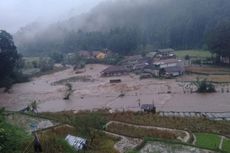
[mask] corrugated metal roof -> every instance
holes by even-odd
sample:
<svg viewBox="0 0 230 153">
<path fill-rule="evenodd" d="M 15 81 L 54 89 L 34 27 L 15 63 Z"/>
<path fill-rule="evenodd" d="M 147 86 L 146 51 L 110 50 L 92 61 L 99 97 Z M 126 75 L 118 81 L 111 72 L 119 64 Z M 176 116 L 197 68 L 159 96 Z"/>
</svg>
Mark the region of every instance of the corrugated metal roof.
<svg viewBox="0 0 230 153">
<path fill-rule="evenodd" d="M 82 150 L 86 144 L 87 142 L 87 140 L 82 138 L 73 136 L 71 135 L 66 135 L 68 136 L 64 139 L 69 143 L 69 145 L 73 147 L 77 150 Z"/>
<path fill-rule="evenodd" d="M 181 62 L 181 60 L 175 59 L 164 59 L 166 60 L 161 60 L 154 63 L 154 64 L 158 65 L 159 64 L 164 64 L 177 63 Z"/>
</svg>

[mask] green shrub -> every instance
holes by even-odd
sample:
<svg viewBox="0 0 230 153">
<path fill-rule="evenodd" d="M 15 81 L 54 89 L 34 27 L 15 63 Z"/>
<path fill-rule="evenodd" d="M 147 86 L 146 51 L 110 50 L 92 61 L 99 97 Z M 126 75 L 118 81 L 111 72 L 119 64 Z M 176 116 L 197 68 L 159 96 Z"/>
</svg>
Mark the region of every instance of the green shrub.
<svg viewBox="0 0 230 153">
<path fill-rule="evenodd" d="M 3 110 L 0 110 L 0 152 L 3 153 L 21 153 L 24 148 L 25 148 L 26 144 L 30 143 L 32 141 L 32 137 L 27 134 L 24 130 L 18 128 L 11 125 L 5 121 L 3 113 Z"/>
<path fill-rule="evenodd" d="M 216 92 L 216 90 L 214 84 L 213 84 L 209 81 L 206 80 L 208 79 L 199 80 L 199 78 L 197 78 L 197 79 L 194 83 L 197 87 L 197 92 L 200 93 L 209 93 Z"/>
</svg>

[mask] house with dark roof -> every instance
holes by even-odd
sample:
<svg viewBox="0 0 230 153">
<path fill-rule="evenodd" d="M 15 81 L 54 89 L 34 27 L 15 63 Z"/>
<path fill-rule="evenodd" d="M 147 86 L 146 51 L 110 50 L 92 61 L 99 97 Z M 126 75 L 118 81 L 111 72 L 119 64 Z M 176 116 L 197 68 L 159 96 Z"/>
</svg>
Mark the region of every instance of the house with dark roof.
<svg viewBox="0 0 230 153">
<path fill-rule="evenodd" d="M 127 75 L 129 72 L 129 70 L 123 66 L 109 66 L 109 67 L 102 71 L 101 74 L 102 77 L 107 77 L 116 76 Z"/>
<path fill-rule="evenodd" d="M 183 62 L 182 60 L 174 59 L 168 59 L 166 60 L 161 60 L 153 63 L 147 66 L 143 69 L 143 73 L 149 73 L 156 77 L 174 77 L 182 75 L 184 72 L 185 71 Z"/>
<path fill-rule="evenodd" d="M 183 61 L 179 59 L 166 59 L 164 60 L 160 60 L 153 63 L 154 65 L 160 67 L 160 68 L 173 67 L 179 65 L 183 65 Z"/>
<path fill-rule="evenodd" d="M 176 57 L 175 52 L 174 54 L 175 50 L 170 48 L 168 49 L 156 49 L 158 50 L 154 51 L 155 53 L 155 56 L 154 54 L 153 60 L 156 61 L 168 59 L 175 59 Z"/>
<path fill-rule="evenodd" d="M 167 77 L 174 77 L 178 76 L 183 75 L 185 70 L 183 69 L 185 68 L 179 65 L 177 65 L 175 66 L 162 68 L 160 71 L 160 75 Z"/>
<path fill-rule="evenodd" d="M 150 65 L 148 65 L 143 68 L 142 74 L 150 74 L 154 77 L 159 77 L 160 75 L 159 76 L 160 68 L 152 64 Z"/>
</svg>

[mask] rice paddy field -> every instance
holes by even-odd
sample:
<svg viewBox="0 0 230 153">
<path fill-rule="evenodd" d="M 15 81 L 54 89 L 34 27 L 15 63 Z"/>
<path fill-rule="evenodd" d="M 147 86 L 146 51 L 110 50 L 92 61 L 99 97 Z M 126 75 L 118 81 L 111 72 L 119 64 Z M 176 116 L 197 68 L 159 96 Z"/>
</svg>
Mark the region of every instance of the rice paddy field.
<svg viewBox="0 0 230 153">
<path fill-rule="evenodd" d="M 201 50 L 178 50 L 180 51 L 176 51 L 175 53 L 177 57 L 182 58 L 183 58 L 187 55 L 191 56 L 189 57 L 203 58 L 207 58 L 212 56 L 212 55 L 209 51 Z"/>
<path fill-rule="evenodd" d="M 195 135 L 197 140 L 196 143 L 197 146 L 211 149 L 218 149 L 221 141 L 221 137 L 215 134 L 198 133 L 197 133 Z"/>
</svg>

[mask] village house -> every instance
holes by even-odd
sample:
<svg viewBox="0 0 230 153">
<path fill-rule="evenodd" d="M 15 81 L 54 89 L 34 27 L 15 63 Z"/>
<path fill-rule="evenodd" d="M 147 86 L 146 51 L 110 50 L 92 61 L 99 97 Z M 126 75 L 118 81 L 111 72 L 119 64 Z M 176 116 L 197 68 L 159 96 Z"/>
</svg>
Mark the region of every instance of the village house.
<svg viewBox="0 0 230 153">
<path fill-rule="evenodd" d="M 135 64 L 140 63 L 138 61 L 143 59 L 144 58 L 140 55 L 135 55 L 133 56 L 126 56 L 120 63 L 120 65 L 122 65 L 129 69 L 132 69 Z"/>
<path fill-rule="evenodd" d="M 146 57 L 151 59 L 152 61 L 156 61 L 168 59 L 176 59 L 176 55 L 174 54 L 175 50 L 173 49 L 158 49 L 152 52 L 148 52 L 150 53 L 146 54 Z"/>
<path fill-rule="evenodd" d="M 104 77 L 119 76 L 123 75 L 127 75 L 129 72 L 130 71 L 126 68 L 122 66 L 111 66 L 107 68 L 101 72 L 101 76 Z"/>
<path fill-rule="evenodd" d="M 143 67 L 142 75 L 150 74 L 151 76 L 158 77 L 160 76 L 160 68 L 152 64 L 153 65 L 147 65 L 144 69 Z"/>
<path fill-rule="evenodd" d="M 149 58 L 143 57 L 140 55 L 136 55 L 134 56 L 129 56 L 124 59 L 120 64 L 122 65 L 131 71 L 137 73 L 142 72 L 142 70 L 143 70 L 145 66 L 149 65 L 150 61 L 151 62 Z"/>
<path fill-rule="evenodd" d="M 184 68 L 182 66 L 176 65 L 178 66 L 168 67 L 162 68 L 160 72 L 162 73 L 160 74 L 166 77 L 174 77 L 179 76 L 184 74 Z"/>
<path fill-rule="evenodd" d="M 78 51 L 78 55 L 81 57 L 88 59 L 96 59 L 101 60 L 106 58 L 107 56 L 107 52 L 101 51 L 92 51 L 80 50 L 82 51 Z"/>
<path fill-rule="evenodd" d="M 137 72 L 137 73 L 142 71 L 145 67 L 149 65 L 149 59 L 144 58 L 139 60 L 138 59 L 137 63 L 133 64 L 131 68 L 131 71 Z"/>
<path fill-rule="evenodd" d="M 174 59 L 169 59 L 165 60 L 161 60 L 153 63 L 154 66 L 159 68 L 159 76 L 169 76 L 167 77 L 171 76 L 173 77 L 178 76 L 183 74 L 185 70 L 184 69 L 184 65 L 182 60 Z"/>
<path fill-rule="evenodd" d="M 167 60 L 162 60 L 154 62 L 153 63 L 154 65 L 161 68 L 172 67 L 179 65 L 183 65 L 183 61 L 182 60 L 174 59 L 165 59 Z"/>
<path fill-rule="evenodd" d="M 143 69 L 143 73 L 147 73 L 151 74 L 156 77 L 163 77 L 161 76 L 168 77 L 174 77 L 179 76 L 183 74 L 185 70 L 184 69 L 183 61 L 182 60 L 174 59 L 169 59 L 165 60 L 161 60 L 153 63 L 147 66 Z"/>
</svg>

